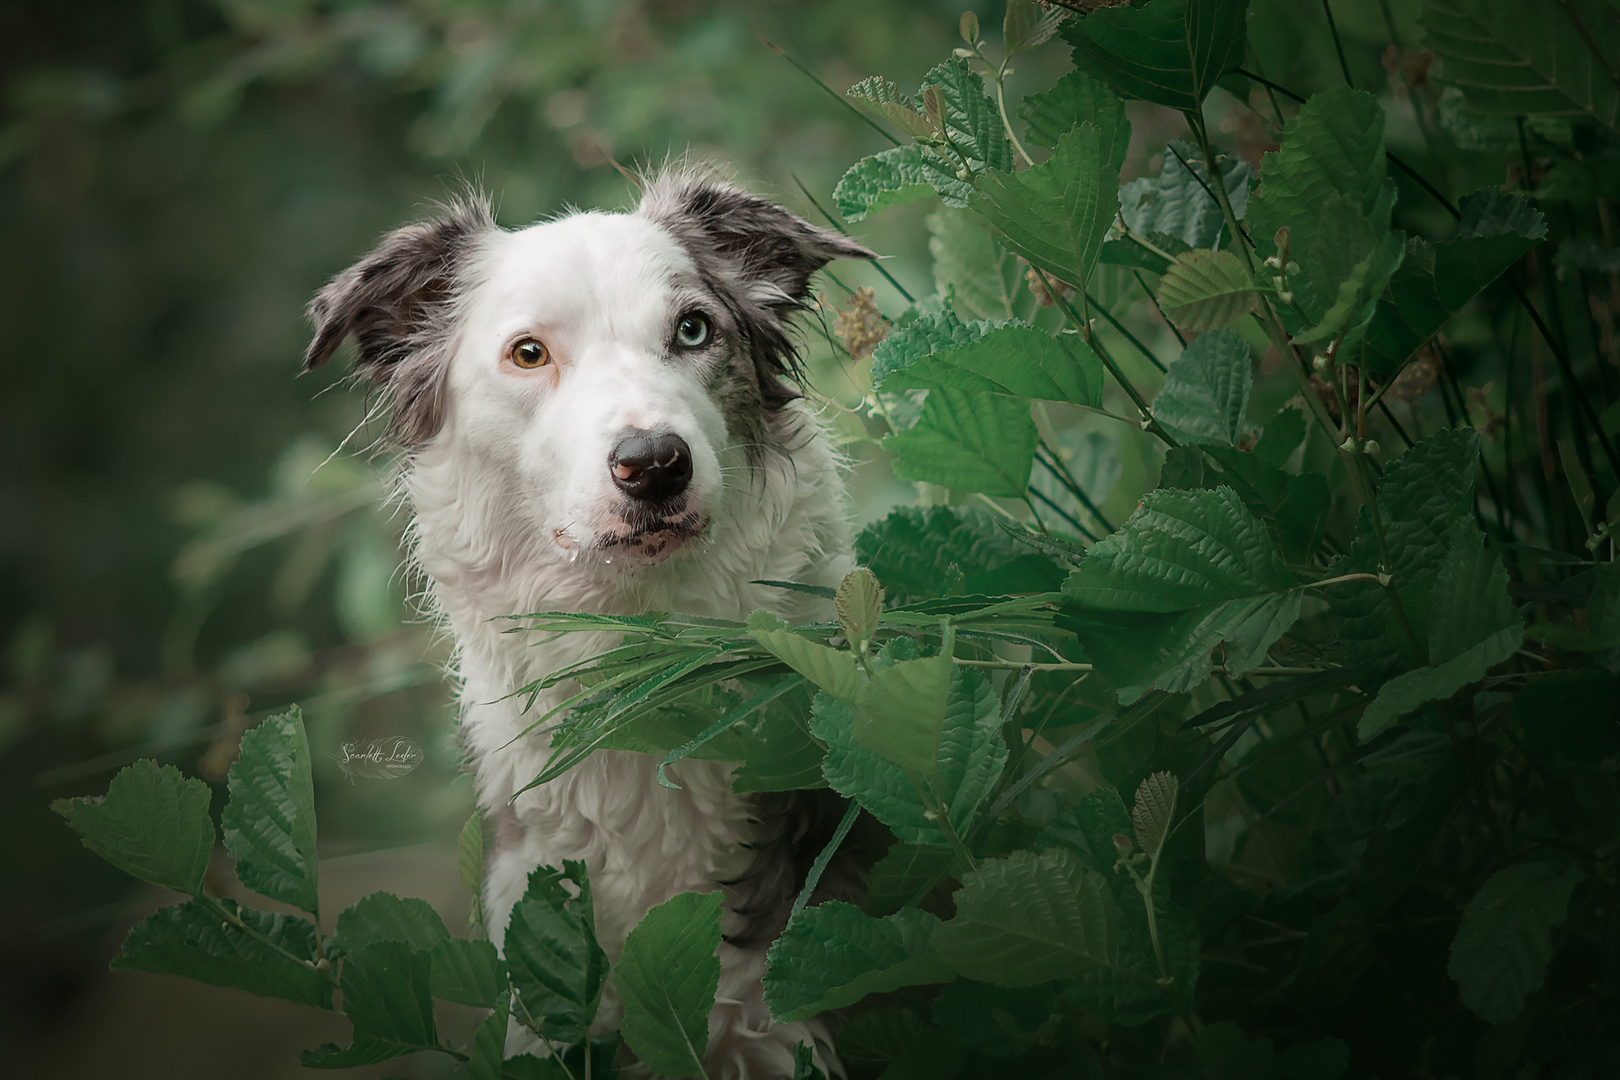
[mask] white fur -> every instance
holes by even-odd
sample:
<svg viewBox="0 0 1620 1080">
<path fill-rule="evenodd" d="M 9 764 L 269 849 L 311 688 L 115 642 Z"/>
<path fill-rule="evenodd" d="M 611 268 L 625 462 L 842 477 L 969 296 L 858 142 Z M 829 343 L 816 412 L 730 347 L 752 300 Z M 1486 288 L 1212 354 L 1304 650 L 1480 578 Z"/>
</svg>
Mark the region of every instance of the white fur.
<svg viewBox="0 0 1620 1080">
<path fill-rule="evenodd" d="M 407 456 L 401 483 L 414 517 L 410 544 L 434 607 L 454 636 L 464 738 L 475 766 L 478 804 L 492 814 L 512 804 L 526 833 L 520 848 L 500 853 L 486 869 L 487 918 L 496 945 L 535 865 L 582 859 L 590 872 L 599 938 L 615 960 L 627 933 L 652 906 L 683 890 L 714 890 L 742 867 L 749 818 L 745 801 L 731 791 L 728 765 L 688 760 L 669 770 L 680 791 L 656 784 L 653 757 L 601 751 L 563 777 L 512 799 L 547 761 L 547 738 L 518 735 L 571 689 L 550 689 L 527 714 L 511 691 L 612 643 L 600 635 L 571 634 L 541 645 L 535 635 L 513 634 L 507 615 L 549 610 L 630 613 L 668 609 L 738 620 L 761 607 L 793 620 L 823 614 L 815 597 L 747 583 L 765 578 L 834 586 L 853 563 L 836 461 L 809 409 L 794 401 L 782 418 L 799 429 L 788 458 L 766 453 L 753 464 L 705 386 L 703 365 L 672 362 L 667 352 L 671 321 L 686 303 L 694 266 L 679 242 L 643 215 L 591 212 L 482 238 L 461 277 L 462 291 L 451 321 L 444 421 L 437 435 Z M 672 430 L 688 440 L 693 456 L 692 504 L 708 519 L 705 530 L 656 563 L 592 549 L 592 540 L 624 530 L 606 463 L 612 442 L 625 427 Z M 824 1069 L 838 1069 L 825 1028 L 817 1021 L 772 1026 L 761 999 L 762 951 L 721 946 L 722 977 L 711 1026 L 711 1078 L 791 1076 L 793 1045 L 810 1040 Z M 551 348 L 551 366 L 523 371 L 504 357 L 513 337 L 532 334 Z M 621 1013 L 610 989 L 597 1022 L 600 1029 L 617 1026 Z M 517 1028 L 508 1050 L 530 1048 Z"/>
</svg>

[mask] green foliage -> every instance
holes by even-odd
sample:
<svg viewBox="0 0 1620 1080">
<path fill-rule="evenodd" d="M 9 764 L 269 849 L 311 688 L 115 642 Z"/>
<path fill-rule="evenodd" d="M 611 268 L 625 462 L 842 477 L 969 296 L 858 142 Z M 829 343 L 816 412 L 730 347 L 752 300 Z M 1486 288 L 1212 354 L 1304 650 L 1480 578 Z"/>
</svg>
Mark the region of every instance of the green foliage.
<svg viewBox="0 0 1620 1080">
<path fill-rule="evenodd" d="M 543 865 L 531 873 L 525 894 L 513 908 L 506 931 L 505 950 L 514 996 L 513 1010 L 544 1038 L 576 1043 L 584 1038 L 597 1011 L 609 965 L 596 937 L 593 903 L 583 864 L 567 861 L 562 871 Z M 578 894 L 572 894 L 564 882 L 572 883 Z"/>
<path fill-rule="evenodd" d="M 922 317 L 884 342 L 873 352 L 873 381 L 885 389 L 946 388 L 1097 406 L 1102 402 L 1103 368 L 1093 349 L 1069 334 L 1056 337 L 1020 323 L 1001 325 L 984 322 L 963 325 L 946 313 Z"/>
<path fill-rule="evenodd" d="M 226 848 L 237 860 L 237 877 L 248 887 L 261 894 L 318 914 L 316 835 L 313 783 L 308 744 L 300 711 L 296 710 L 270 718 L 242 737 L 240 756 L 228 775 L 230 799 L 220 819 Z"/>
<path fill-rule="evenodd" d="M 181 892 L 199 895 L 216 835 L 209 813 L 210 793 L 203 781 L 185 778 L 172 766 L 159 767 L 151 761 L 140 761 L 116 775 L 104 799 L 58 799 L 52 806 L 80 836 L 86 847 L 118 868 L 142 880 Z"/>
<path fill-rule="evenodd" d="M 1120 187 L 1121 212 L 1128 227 L 1141 237 L 1170 237 L 1193 249 L 1227 247 L 1230 237 L 1220 204 L 1213 193 L 1214 176 L 1195 144 L 1176 140 L 1163 152 L 1159 174 L 1130 181 Z M 1247 161 L 1232 154 L 1217 163 L 1230 206 L 1240 222 L 1245 217 L 1254 171 Z"/>
<path fill-rule="evenodd" d="M 883 919 L 872 918 L 846 902 L 827 902 L 806 910 L 788 926 L 771 949 L 764 995 L 773 1017 L 780 1021 L 796 1020 L 858 1002 L 868 994 L 885 992 L 920 983 L 936 983 L 950 978 L 953 972 L 934 951 L 930 941 L 939 919 L 911 907 Z"/>
<path fill-rule="evenodd" d="M 1026 488 L 1038 436 L 1026 401 L 999 395 L 985 396 L 953 387 L 939 387 L 929 392 L 916 423 L 883 439 L 883 448 L 895 455 L 891 466 L 898 477 L 969 491 L 981 491 L 987 494 L 1020 496 Z"/>
<path fill-rule="evenodd" d="M 1167 269 L 1157 297 L 1167 316 L 1181 328 L 1192 333 L 1203 333 L 1229 326 L 1248 313 L 1255 300 L 1255 287 L 1249 272 L 1234 254 L 1224 251 L 1197 250 L 1178 256 Z"/>
<path fill-rule="evenodd" d="M 1541 988 L 1552 953 L 1550 931 L 1565 919 L 1570 896 L 1584 876 L 1578 867 L 1545 862 L 1511 864 L 1494 873 L 1468 904 L 1452 945 L 1448 973 L 1460 985 L 1462 1002 L 1488 1023 L 1503 1024 L 1518 1018 L 1528 995 Z"/>
<path fill-rule="evenodd" d="M 1240 63 L 1244 52 L 1247 0 L 1152 0 L 1141 6 L 1107 7 L 1068 24 L 1063 35 L 1074 47 L 1075 66 L 1109 83 L 1118 93 L 1186 112 L 1196 110 L 1220 76 Z"/>
<path fill-rule="evenodd" d="M 704 1075 L 702 1059 L 708 1038 L 708 1019 L 722 967 L 715 953 L 720 944 L 720 893 L 684 892 L 654 907 L 628 937 L 616 971 L 616 983 L 624 1003 L 623 1035 L 628 1045 L 655 1071 L 673 1076 Z"/>
<path fill-rule="evenodd" d="M 1195 340 L 1169 367 L 1164 384 L 1153 404 L 1154 418 L 1181 442 L 1229 446 L 1235 445 L 1243 431 L 1252 382 L 1249 345 L 1232 332 L 1204 334 Z"/>
</svg>

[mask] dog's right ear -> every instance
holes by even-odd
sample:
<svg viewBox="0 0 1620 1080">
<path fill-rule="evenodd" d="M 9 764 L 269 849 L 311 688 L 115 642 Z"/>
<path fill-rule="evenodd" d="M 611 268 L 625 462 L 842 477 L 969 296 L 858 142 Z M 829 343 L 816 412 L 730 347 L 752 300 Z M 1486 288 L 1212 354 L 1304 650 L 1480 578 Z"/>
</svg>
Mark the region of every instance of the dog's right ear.
<svg viewBox="0 0 1620 1080">
<path fill-rule="evenodd" d="M 401 228 L 385 236 L 371 253 L 333 279 L 312 298 L 307 313 L 316 330 L 304 357 L 306 371 L 324 364 L 350 335 L 357 343 L 357 370 L 391 402 L 390 435 L 403 446 L 415 445 L 434 435 L 442 420 L 442 385 L 446 356 L 442 355 L 444 317 L 454 296 L 461 270 L 480 237 L 497 228 L 487 201 L 472 197 L 446 206 L 443 214 L 434 220 Z"/>
</svg>

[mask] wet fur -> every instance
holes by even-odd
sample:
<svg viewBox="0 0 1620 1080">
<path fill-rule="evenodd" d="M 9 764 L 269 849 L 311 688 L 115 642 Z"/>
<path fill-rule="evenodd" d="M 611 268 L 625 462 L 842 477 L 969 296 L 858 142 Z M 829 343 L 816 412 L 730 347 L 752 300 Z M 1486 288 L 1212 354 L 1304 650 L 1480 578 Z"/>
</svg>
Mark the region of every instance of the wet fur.
<svg viewBox="0 0 1620 1080">
<path fill-rule="evenodd" d="M 733 795 L 728 765 L 687 759 L 668 770 L 680 789 L 659 787 L 650 756 L 602 751 L 552 783 L 515 796 L 547 760 L 546 736 L 519 734 L 571 688 L 549 690 L 526 715 L 511 691 L 612 644 L 601 635 L 571 634 L 542 645 L 507 630 L 506 616 L 545 609 L 621 613 L 671 609 L 739 620 L 760 607 L 792 620 L 827 616 L 824 600 L 747 582 L 766 578 L 834 586 L 853 563 L 837 461 L 794 383 L 799 368 L 788 321 L 807 299 L 810 276 L 832 258 L 871 258 L 871 252 L 709 176 L 672 172 L 649 182 L 636 212 L 572 214 L 516 233 L 500 229 L 480 197 L 454 202 L 432 221 L 396 231 L 319 293 L 309 308 L 316 330 L 305 364 L 319 366 L 350 336 L 357 342 L 357 371 L 390 410 L 389 437 L 402 449 L 400 487 L 413 516 L 408 545 L 433 609 L 455 639 L 463 738 L 495 839 L 486 871 L 486 913 L 496 945 L 535 865 L 582 858 L 590 869 L 599 938 L 615 960 L 627 933 L 650 907 L 683 889 L 724 891 L 721 985 L 711 1020 L 710 1076 L 723 1078 L 790 1076 L 794 1044 L 810 1041 L 822 1068 L 839 1072 L 827 1030 L 818 1020 L 772 1026 L 761 999 L 764 952 L 844 807 L 830 792 Z M 694 445 L 690 504 L 664 519 L 614 500 L 599 447 L 620 423 L 673 429 Z M 556 371 L 514 374 L 490 359 L 497 332 L 527 319 L 556 336 Z M 693 357 L 655 343 L 659 305 L 699 307 L 711 314 L 721 340 Z M 850 895 L 859 882 L 853 867 L 836 862 L 823 879 L 822 895 Z M 622 1013 L 610 988 L 597 1026 L 616 1027 Z M 508 1050 L 528 1049 L 534 1041 L 515 1026 Z"/>
</svg>

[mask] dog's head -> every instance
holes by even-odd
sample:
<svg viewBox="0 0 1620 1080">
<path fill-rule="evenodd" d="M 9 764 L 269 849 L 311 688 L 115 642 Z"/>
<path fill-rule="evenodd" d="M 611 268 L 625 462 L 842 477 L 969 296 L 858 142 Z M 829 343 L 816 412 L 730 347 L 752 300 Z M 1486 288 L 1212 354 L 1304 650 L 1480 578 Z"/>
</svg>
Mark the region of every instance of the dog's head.
<svg viewBox="0 0 1620 1080">
<path fill-rule="evenodd" d="M 708 177 L 671 173 L 649 182 L 638 209 L 629 213 L 579 212 L 513 232 L 497 227 L 486 203 L 475 198 L 448 207 L 437 219 L 389 233 L 376 249 L 321 290 L 309 308 L 316 329 L 305 367 L 320 366 L 351 335 L 358 344 L 358 369 L 391 408 L 389 436 L 419 464 L 453 457 L 500 489 L 509 528 L 545 539 L 544 549 L 569 560 L 584 551 L 633 563 L 657 563 L 709 528 L 728 473 L 756 456 L 781 409 L 796 396 L 797 358 L 788 336 L 788 321 L 807 299 L 810 276 L 832 259 L 876 257 L 860 244 L 810 225 L 779 207 Z"/>
</svg>

